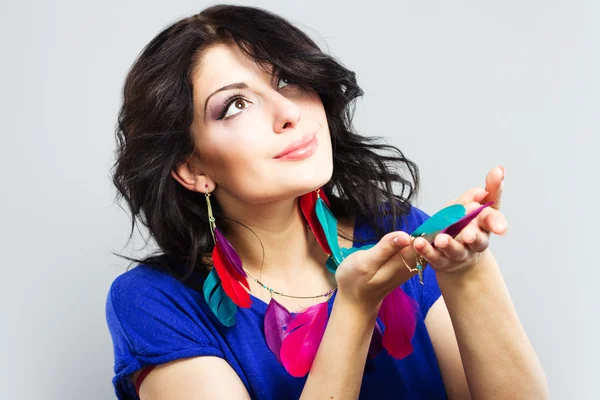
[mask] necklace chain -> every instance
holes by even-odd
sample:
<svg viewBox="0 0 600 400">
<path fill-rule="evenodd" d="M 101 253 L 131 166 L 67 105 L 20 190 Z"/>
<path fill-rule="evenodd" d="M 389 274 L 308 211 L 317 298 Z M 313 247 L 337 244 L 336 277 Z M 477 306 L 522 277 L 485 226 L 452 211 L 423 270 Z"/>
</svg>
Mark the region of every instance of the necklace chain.
<svg viewBox="0 0 600 400">
<path fill-rule="evenodd" d="M 285 297 L 293 298 L 298 299 L 314 299 L 324 297 L 330 297 L 334 293 L 337 288 L 337 285 L 335 288 L 331 289 L 325 293 L 319 295 L 313 296 L 298 296 L 288 295 L 277 291 L 269 287 L 264 284 L 258 279 L 253 276 L 246 268 L 242 267 L 251 278 L 265 289 L 272 294 L 276 294 Z"/>
</svg>

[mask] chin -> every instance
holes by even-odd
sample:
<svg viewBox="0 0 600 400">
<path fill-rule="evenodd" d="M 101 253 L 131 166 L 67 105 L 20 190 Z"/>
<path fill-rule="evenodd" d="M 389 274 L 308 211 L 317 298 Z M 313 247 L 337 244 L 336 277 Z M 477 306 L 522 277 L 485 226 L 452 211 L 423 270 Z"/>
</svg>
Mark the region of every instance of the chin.
<svg viewBox="0 0 600 400">
<path fill-rule="evenodd" d="M 333 167 L 331 163 L 326 165 L 320 165 L 316 168 L 305 169 L 307 171 L 298 171 L 298 173 L 293 176 L 289 176 L 284 185 L 290 188 L 290 192 L 294 193 L 296 197 L 320 188 L 330 181 L 333 173 Z"/>
</svg>

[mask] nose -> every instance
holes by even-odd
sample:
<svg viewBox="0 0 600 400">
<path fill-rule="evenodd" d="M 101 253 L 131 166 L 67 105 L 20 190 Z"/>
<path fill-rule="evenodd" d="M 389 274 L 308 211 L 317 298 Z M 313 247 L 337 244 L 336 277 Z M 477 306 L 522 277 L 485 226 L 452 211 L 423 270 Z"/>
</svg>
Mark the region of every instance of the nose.
<svg viewBox="0 0 600 400">
<path fill-rule="evenodd" d="M 277 99 L 275 101 L 275 114 L 273 130 L 277 133 L 283 133 L 286 131 L 295 129 L 301 117 L 301 110 L 298 104 L 291 100 L 281 95 L 276 95 Z"/>
</svg>

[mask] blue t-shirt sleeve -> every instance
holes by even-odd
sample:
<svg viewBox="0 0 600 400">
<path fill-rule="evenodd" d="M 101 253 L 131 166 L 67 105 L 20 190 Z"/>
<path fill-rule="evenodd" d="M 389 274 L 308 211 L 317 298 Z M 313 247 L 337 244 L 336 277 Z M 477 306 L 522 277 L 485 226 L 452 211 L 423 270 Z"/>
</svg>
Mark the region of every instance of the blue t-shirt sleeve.
<svg viewBox="0 0 600 400">
<path fill-rule="evenodd" d="M 424 284 L 421 286 L 417 275 L 410 279 L 415 286 L 415 291 L 417 295 L 422 316 L 425 318 L 430 308 L 441 296 L 441 291 L 438 285 L 435 272 L 430 266 L 424 267 L 423 276 Z M 406 231 L 410 234 L 431 216 L 413 205 L 409 216 Z"/>
<path fill-rule="evenodd" d="M 113 343 L 114 357 L 114 373 L 113 383 L 118 399 L 137 399 L 134 386 L 129 376 L 134 372 L 147 366 L 162 364 L 178 359 L 197 356 L 211 356 L 224 357 L 210 329 L 201 317 L 202 312 L 198 307 L 198 301 L 173 277 L 153 270 L 147 266 L 139 266 L 116 278 L 110 288 L 106 302 L 106 319 Z"/>
</svg>

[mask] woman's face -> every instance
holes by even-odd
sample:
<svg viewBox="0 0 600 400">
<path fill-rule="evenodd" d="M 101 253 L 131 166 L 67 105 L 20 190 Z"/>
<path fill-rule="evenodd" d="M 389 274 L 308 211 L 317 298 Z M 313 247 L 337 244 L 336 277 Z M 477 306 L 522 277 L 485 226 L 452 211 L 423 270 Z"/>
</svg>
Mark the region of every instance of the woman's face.
<svg viewBox="0 0 600 400">
<path fill-rule="evenodd" d="M 261 69 L 235 45 L 219 45 L 205 51 L 193 79 L 195 116 L 192 127 L 195 142 L 197 162 L 200 170 L 216 188 L 220 196 L 233 197 L 244 203 L 256 204 L 288 198 L 293 198 L 322 186 L 330 180 L 333 168 L 330 134 L 323 105 L 316 92 L 301 88 L 283 77 L 279 79 Z"/>
</svg>

